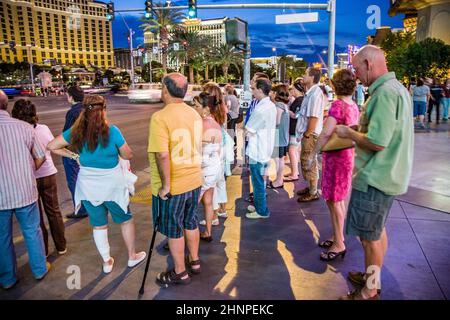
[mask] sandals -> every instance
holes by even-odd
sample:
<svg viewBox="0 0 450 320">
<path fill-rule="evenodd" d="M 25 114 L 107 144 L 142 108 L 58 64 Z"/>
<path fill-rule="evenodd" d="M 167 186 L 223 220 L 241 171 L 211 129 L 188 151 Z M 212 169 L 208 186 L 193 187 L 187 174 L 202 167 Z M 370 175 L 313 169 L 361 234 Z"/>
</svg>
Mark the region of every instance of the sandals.
<svg viewBox="0 0 450 320">
<path fill-rule="evenodd" d="M 345 258 L 346 250 L 345 248 L 345 250 L 338 252 L 331 252 L 333 251 L 323 252 L 320 256 L 320 260 L 325 261 L 332 261 L 336 259 L 340 256 L 341 256 L 343 260 Z"/>
<path fill-rule="evenodd" d="M 274 186 L 272 181 L 269 181 L 268 185 L 267 183 L 267 188 L 270 189 L 280 189 L 284 188 L 284 184 L 283 184 L 280 186 L 276 187 Z"/>
<path fill-rule="evenodd" d="M 312 195 L 308 193 L 309 194 L 304 194 L 299 197 L 297 201 L 300 202 L 308 202 L 318 200 L 320 199 L 320 196 L 318 192 L 316 194 Z"/>
<path fill-rule="evenodd" d="M 299 196 L 304 195 L 309 193 L 309 187 L 305 187 L 307 188 L 304 188 L 296 192 L 298 193 L 295 193 Z"/>
<path fill-rule="evenodd" d="M 191 274 L 197 275 L 201 273 L 201 264 L 200 260 L 192 260 L 191 262 L 189 256 L 186 256 L 185 262 L 188 270 L 189 270 Z M 192 268 L 195 266 L 197 268 Z"/>
<path fill-rule="evenodd" d="M 159 273 L 156 278 L 157 282 L 162 285 L 168 286 L 174 284 L 179 284 L 186 285 L 190 283 L 191 279 L 187 271 L 186 270 L 178 274 L 176 273 L 174 269 L 168 271 Z M 186 275 L 188 277 L 184 279 L 183 279 Z"/>
<path fill-rule="evenodd" d="M 322 248 L 330 248 L 334 243 L 334 241 L 330 240 L 325 240 L 325 241 L 318 243 L 318 246 Z"/>
<path fill-rule="evenodd" d="M 361 289 L 358 289 L 348 293 L 347 295 L 339 298 L 339 300 L 380 300 L 380 294 L 377 293 L 377 294 L 372 297 L 366 299 L 362 296 Z"/>
<path fill-rule="evenodd" d="M 205 237 L 200 235 L 200 240 L 202 240 L 206 242 L 212 242 L 213 240 L 212 236 L 207 236 Z"/>
</svg>

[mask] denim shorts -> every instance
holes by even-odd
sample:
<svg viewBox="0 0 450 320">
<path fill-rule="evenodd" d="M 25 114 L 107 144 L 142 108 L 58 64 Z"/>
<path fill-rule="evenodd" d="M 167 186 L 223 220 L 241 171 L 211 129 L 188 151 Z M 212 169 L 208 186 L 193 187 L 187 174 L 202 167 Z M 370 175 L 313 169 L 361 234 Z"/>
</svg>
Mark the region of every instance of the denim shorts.
<svg viewBox="0 0 450 320">
<path fill-rule="evenodd" d="M 426 111 L 427 103 L 422 101 L 414 101 L 413 104 L 413 116 L 416 117 L 420 115 L 425 115 Z"/>
<path fill-rule="evenodd" d="M 353 189 L 352 192 L 348 210 L 345 228 L 347 236 L 348 235 L 358 236 L 361 240 L 374 241 L 379 240 L 395 197 L 388 195 L 373 187 L 369 186 L 367 192 L 363 192 Z"/>
<path fill-rule="evenodd" d="M 81 202 L 86 209 L 89 217 L 89 221 L 92 226 L 97 227 L 103 226 L 108 224 L 108 211 L 110 212 L 112 219 L 114 223 L 121 224 L 131 219 L 132 215 L 128 209 L 128 213 L 125 213 L 120 206 L 116 203 L 112 201 L 107 201 L 102 204 L 98 206 L 94 206 L 88 201 L 82 200 Z"/>
<path fill-rule="evenodd" d="M 160 198 L 152 195 L 152 205 L 153 223 L 154 227 L 158 222 L 158 231 L 169 238 L 176 239 L 183 237 L 183 230 L 194 230 L 198 228 L 198 216 L 197 212 L 198 208 L 198 202 L 201 188 L 198 188 L 191 191 L 181 194 L 173 196 L 167 200 L 163 200 Z"/>
</svg>

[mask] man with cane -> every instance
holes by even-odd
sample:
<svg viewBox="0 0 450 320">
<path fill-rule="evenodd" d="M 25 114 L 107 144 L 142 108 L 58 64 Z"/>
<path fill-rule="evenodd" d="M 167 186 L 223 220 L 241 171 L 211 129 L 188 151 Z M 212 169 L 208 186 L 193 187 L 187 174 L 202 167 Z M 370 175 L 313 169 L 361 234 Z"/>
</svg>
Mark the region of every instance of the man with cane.
<svg viewBox="0 0 450 320">
<path fill-rule="evenodd" d="M 200 260 L 198 255 L 199 241 L 199 235 L 197 211 L 200 189 L 202 184 L 201 157 L 202 119 L 195 110 L 184 103 L 183 99 L 186 93 L 188 85 L 187 79 L 179 73 L 170 73 L 163 78 L 162 98 L 165 105 L 163 109 L 153 114 L 150 125 L 149 142 L 148 148 L 151 174 L 153 222 L 156 230 L 160 232 L 168 238 L 169 247 L 174 263 L 174 268 L 157 274 L 157 283 L 166 286 L 173 284 L 189 284 L 191 279 L 186 269 L 186 263 L 192 274 L 200 273 Z M 185 258 L 185 243 L 187 246 L 190 254 Z M 153 237 L 150 252 L 153 248 L 155 235 Z"/>
</svg>

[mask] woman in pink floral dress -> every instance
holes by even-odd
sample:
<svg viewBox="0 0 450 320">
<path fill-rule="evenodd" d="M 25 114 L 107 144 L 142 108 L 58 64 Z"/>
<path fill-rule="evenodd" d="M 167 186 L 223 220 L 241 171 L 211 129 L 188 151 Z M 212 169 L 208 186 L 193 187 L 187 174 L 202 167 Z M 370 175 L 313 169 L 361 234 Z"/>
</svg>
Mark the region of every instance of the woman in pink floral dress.
<svg viewBox="0 0 450 320">
<path fill-rule="evenodd" d="M 343 230 L 346 210 L 344 202 L 348 195 L 351 188 L 352 174 L 354 159 L 354 148 L 343 149 L 343 150 L 324 152 L 322 154 L 322 194 L 327 203 L 330 212 L 333 229 L 333 236 L 327 240 L 319 243 L 320 247 L 327 248 L 328 252 L 322 252 L 320 259 L 326 261 L 330 261 L 335 259 L 340 256 L 345 257 L 346 249 L 344 242 L 344 235 Z M 332 104 L 314 152 L 311 156 L 311 160 L 320 151 L 330 138 L 335 129 L 336 125 L 356 126 L 359 121 L 359 111 L 357 106 L 352 99 L 356 86 L 356 79 L 354 74 L 349 69 L 343 69 L 335 73 L 333 77 L 332 82 L 337 98 Z"/>
</svg>

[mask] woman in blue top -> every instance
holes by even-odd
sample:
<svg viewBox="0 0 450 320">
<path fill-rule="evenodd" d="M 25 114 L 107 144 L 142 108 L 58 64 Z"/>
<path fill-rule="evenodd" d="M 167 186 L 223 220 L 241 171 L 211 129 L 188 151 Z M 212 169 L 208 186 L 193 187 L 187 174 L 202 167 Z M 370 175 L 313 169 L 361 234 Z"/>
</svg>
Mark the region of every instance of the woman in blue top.
<svg viewBox="0 0 450 320">
<path fill-rule="evenodd" d="M 427 103 L 430 97 L 430 90 L 428 86 L 424 85 L 424 81 L 420 78 L 417 82 L 417 85 L 412 88 L 413 98 L 413 104 L 414 108 L 413 112 L 415 119 L 417 116 L 420 128 L 425 128 L 424 119 L 427 107 Z"/>
<path fill-rule="evenodd" d="M 135 228 L 132 216 L 128 209 L 129 199 L 129 194 L 126 177 L 126 170 L 122 169 L 119 163 L 119 155 L 122 159 L 130 160 L 133 155 L 131 150 L 118 128 L 108 124 L 106 116 L 106 102 L 104 98 L 97 95 L 85 97 L 83 104 L 83 110 L 74 125 L 48 144 L 47 148 L 57 154 L 79 161 L 80 165 L 80 171 L 78 176 L 75 194 L 75 200 L 78 208 L 81 202 L 88 212 L 90 222 L 93 227 L 93 237 L 98 250 L 103 259 L 103 271 L 110 274 L 115 260 L 110 255 L 110 250 L 108 238 L 108 210 L 114 222 L 121 224 L 122 235 L 128 250 L 128 267 L 134 267 L 145 259 L 145 252 L 135 253 Z"/>
</svg>

